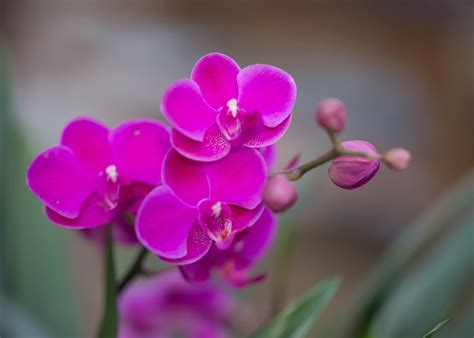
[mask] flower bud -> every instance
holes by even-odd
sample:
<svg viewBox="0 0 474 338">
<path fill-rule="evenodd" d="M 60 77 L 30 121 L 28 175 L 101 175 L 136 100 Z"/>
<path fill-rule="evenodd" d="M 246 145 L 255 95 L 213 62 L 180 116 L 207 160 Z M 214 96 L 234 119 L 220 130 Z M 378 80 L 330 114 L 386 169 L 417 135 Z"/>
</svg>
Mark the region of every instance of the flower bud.
<svg viewBox="0 0 474 338">
<path fill-rule="evenodd" d="M 282 212 L 288 209 L 297 201 L 298 197 L 298 193 L 293 183 L 289 181 L 285 175 L 278 174 L 280 175 L 275 175 L 269 178 L 268 182 L 264 189 L 263 194 L 263 199 L 266 204 L 272 211 L 277 212 Z"/>
<path fill-rule="evenodd" d="M 317 108 L 316 113 L 316 120 L 319 125 L 323 128 L 330 132 L 340 132 L 344 129 L 346 124 L 347 116 L 346 108 L 343 102 L 337 99 L 333 98 L 329 98 L 322 101 Z"/>
<path fill-rule="evenodd" d="M 334 160 L 329 168 L 328 173 L 331 180 L 334 184 L 344 189 L 348 189 L 349 190 L 357 188 L 365 184 L 371 180 L 377 172 L 380 166 L 380 161 L 376 159 L 344 155 L 338 157 Z M 367 142 L 358 140 L 342 142 L 341 147 L 345 150 L 356 151 L 376 154 L 377 152 L 375 147 L 371 144 Z"/>
<path fill-rule="evenodd" d="M 403 148 L 393 148 L 386 152 L 384 156 L 385 163 L 392 169 L 397 171 L 401 171 L 405 170 L 409 166 L 411 159 L 411 153 L 407 150 Z"/>
</svg>

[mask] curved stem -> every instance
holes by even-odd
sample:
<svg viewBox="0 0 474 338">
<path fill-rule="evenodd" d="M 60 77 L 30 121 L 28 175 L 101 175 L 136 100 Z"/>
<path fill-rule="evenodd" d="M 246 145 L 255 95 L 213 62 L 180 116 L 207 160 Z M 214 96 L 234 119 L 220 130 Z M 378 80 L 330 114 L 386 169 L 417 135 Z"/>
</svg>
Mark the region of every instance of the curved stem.
<svg viewBox="0 0 474 338">
<path fill-rule="evenodd" d="M 117 293 L 120 293 L 129 282 L 138 275 L 142 273 L 143 273 L 143 263 L 148 253 L 148 249 L 142 248 L 136 258 L 132 265 L 127 272 L 123 278 L 119 283 L 117 287 Z"/>
<path fill-rule="evenodd" d="M 350 156 L 367 158 L 372 159 L 382 160 L 383 158 L 380 154 L 376 153 L 345 150 L 341 147 L 340 142 L 336 134 L 332 133 L 328 133 L 332 143 L 333 147 L 331 150 L 313 160 L 299 166 L 295 168 L 278 172 L 273 173 L 272 175 L 281 174 L 286 175 L 290 181 L 295 181 L 301 178 L 305 173 L 330 161 L 340 156 Z"/>
</svg>

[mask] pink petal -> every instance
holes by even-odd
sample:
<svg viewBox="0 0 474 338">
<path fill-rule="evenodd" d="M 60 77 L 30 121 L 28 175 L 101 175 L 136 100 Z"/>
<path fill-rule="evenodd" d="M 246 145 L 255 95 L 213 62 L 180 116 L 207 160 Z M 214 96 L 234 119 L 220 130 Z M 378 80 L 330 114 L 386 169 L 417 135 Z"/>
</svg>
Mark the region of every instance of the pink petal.
<svg viewBox="0 0 474 338">
<path fill-rule="evenodd" d="M 112 131 L 110 136 L 112 148 L 114 153 L 114 163 L 117 168 L 118 174 L 129 180 L 138 181 L 152 185 L 156 185 L 161 183 L 161 171 L 163 159 L 170 147 L 169 133 L 165 125 L 157 121 L 149 120 L 133 120 L 122 123 Z"/>
<path fill-rule="evenodd" d="M 192 206 L 196 206 L 200 200 L 204 199 L 209 197 L 209 185 L 207 177 L 202 164 L 188 159 L 182 156 L 172 148 L 166 155 L 163 166 L 163 182 L 184 202 Z"/>
<path fill-rule="evenodd" d="M 258 112 L 262 117 L 264 124 L 268 127 L 276 127 L 281 123 L 290 115 L 296 100 L 296 85 L 293 79 L 290 75 L 279 68 L 267 65 L 257 64 L 243 68 L 237 78 L 239 86 L 239 98 L 238 100 L 240 107 L 249 112 Z"/>
<path fill-rule="evenodd" d="M 170 263 L 182 265 L 194 263 L 204 257 L 211 247 L 212 241 L 204 231 L 202 230 L 197 221 L 196 221 L 189 232 L 189 235 L 187 239 L 187 251 L 186 255 L 180 258 L 172 258 L 160 256 L 161 259 Z"/>
<path fill-rule="evenodd" d="M 161 110 L 172 126 L 188 137 L 196 141 L 203 141 L 205 133 L 210 126 L 214 123 L 217 112 L 205 102 L 200 89 L 197 83 L 191 80 L 179 80 L 170 87 L 166 92 L 163 97 L 161 105 Z"/>
<path fill-rule="evenodd" d="M 260 217 L 264 209 L 264 204 L 262 203 L 253 209 L 248 209 L 242 208 L 237 206 L 229 205 L 232 215 L 232 230 L 233 232 L 242 230 L 252 226 Z"/>
<path fill-rule="evenodd" d="M 262 148 L 259 149 L 266 163 L 268 170 L 273 170 L 274 167 L 276 162 L 276 158 L 277 154 L 276 145 L 273 145 Z"/>
<path fill-rule="evenodd" d="M 211 248 L 201 259 L 193 263 L 185 265 L 180 265 L 179 267 L 180 271 L 185 279 L 189 282 L 193 283 L 204 282 L 208 280 L 210 276 L 213 265 L 214 255 L 213 257 L 215 251 Z"/>
<path fill-rule="evenodd" d="M 276 235 L 276 219 L 272 213 L 266 208 L 259 219 L 252 227 L 248 228 L 248 232 L 244 235 L 240 241 L 235 244 L 240 250 L 236 249 L 235 258 L 235 268 L 239 270 L 248 268 L 255 264 L 260 258 L 265 255 Z"/>
<path fill-rule="evenodd" d="M 47 206 L 64 217 L 73 218 L 78 216 L 85 201 L 97 186 L 97 179 L 83 166 L 79 160 L 70 149 L 64 146 L 54 146 L 39 154 L 32 162 L 27 173 L 27 183 L 32 192 Z"/>
<path fill-rule="evenodd" d="M 167 186 L 159 186 L 152 191 L 145 199 L 138 212 L 136 220 L 136 228 L 137 236 L 141 243 L 149 250 L 162 257 L 170 259 L 177 259 L 187 255 L 188 250 L 187 245 L 187 239 L 191 228 L 197 217 L 197 210 L 185 204 L 177 198 Z"/>
<path fill-rule="evenodd" d="M 195 65 L 191 77 L 199 86 L 206 102 L 217 110 L 226 105 L 226 104 L 230 99 L 238 97 L 237 75 L 240 71 L 240 68 L 234 60 L 224 54 L 216 53 L 212 53 L 202 57 Z"/>
<path fill-rule="evenodd" d="M 117 214 L 117 209 L 110 210 L 110 209 L 104 206 L 103 200 L 97 193 L 93 193 L 85 202 L 78 216 L 74 218 L 67 218 L 47 207 L 46 212 L 49 219 L 54 223 L 63 227 L 67 228 L 82 229 L 91 228 L 104 225 L 110 222 Z"/>
<path fill-rule="evenodd" d="M 213 125 L 207 131 L 202 142 L 193 140 L 184 135 L 175 129 L 171 130 L 171 141 L 175 149 L 184 156 L 190 159 L 198 161 L 213 161 L 218 160 L 227 155 L 231 148 L 231 144 L 224 137 L 217 126 Z"/>
<path fill-rule="evenodd" d="M 207 164 L 205 168 L 208 176 L 211 191 L 210 195 L 211 199 L 239 206 L 245 208 L 252 209 L 258 206 L 262 199 L 262 194 L 263 188 L 267 180 L 267 170 L 266 165 L 262 156 L 257 150 L 243 148 L 238 150 L 233 150 L 224 158 L 218 161 Z"/>
<path fill-rule="evenodd" d="M 289 127 L 291 123 L 292 119 L 291 113 L 284 121 L 275 127 L 271 128 L 264 126 L 266 125 L 261 124 L 255 127 L 252 131 L 244 145 L 251 148 L 257 148 L 266 147 L 271 145 L 275 143 L 285 134 Z"/>
<path fill-rule="evenodd" d="M 111 148 L 109 142 L 109 129 L 104 125 L 92 119 L 86 118 L 79 118 L 69 123 L 63 131 L 61 139 L 61 144 L 70 148 L 82 163 L 96 173 L 99 173 L 111 164 L 112 157 Z"/>
</svg>

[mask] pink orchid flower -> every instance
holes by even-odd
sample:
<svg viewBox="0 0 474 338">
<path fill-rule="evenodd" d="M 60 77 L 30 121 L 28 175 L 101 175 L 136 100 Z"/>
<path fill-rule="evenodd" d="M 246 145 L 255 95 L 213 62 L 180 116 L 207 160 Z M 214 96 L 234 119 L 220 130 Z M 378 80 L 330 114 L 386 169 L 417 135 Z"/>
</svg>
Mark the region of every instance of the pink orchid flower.
<svg viewBox="0 0 474 338">
<path fill-rule="evenodd" d="M 184 280 L 177 270 L 173 270 L 148 279 L 140 279 L 127 286 L 119 296 L 118 305 L 120 320 L 118 338 L 170 338 L 174 337 L 203 338 L 225 338 L 231 336 L 225 327 L 225 323 L 231 320 L 234 304 L 230 293 L 221 287 L 208 283 L 198 286 L 190 284 Z"/>
<path fill-rule="evenodd" d="M 231 246 L 236 233 L 254 224 L 263 211 L 262 192 L 267 180 L 267 166 L 261 153 L 253 149 L 240 148 L 231 152 L 223 159 L 209 163 L 193 161 L 184 157 L 174 150 L 170 150 L 164 159 L 162 176 L 163 185 L 156 188 L 145 198 L 138 212 L 136 224 L 137 237 L 145 247 L 166 261 L 177 264 L 189 264 L 202 258 L 209 250 L 214 242 L 221 250 Z"/>
<path fill-rule="evenodd" d="M 173 127 L 171 134 L 171 141 L 175 149 L 185 157 L 200 161 L 214 161 L 225 157 L 233 147 L 261 148 L 273 144 L 282 137 L 291 123 L 292 111 L 296 98 L 296 84 L 290 75 L 277 67 L 261 64 L 251 65 L 241 69 L 234 60 L 224 54 L 212 53 L 201 58 L 195 65 L 190 78 L 175 82 L 165 93 L 161 105 L 161 110 Z"/>
<path fill-rule="evenodd" d="M 234 287 L 243 287 L 263 280 L 266 275 L 259 275 L 251 277 L 249 273 L 251 268 L 267 253 L 276 235 L 276 218 L 268 209 L 264 209 L 263 213 L 257 221 L 253 225 L 238 233 L 232 245 L 225 250 L 220 250 L 214 244 L 207 254 L 200 260 L 194 263 L 186 265 L 181 265 L 180 269 L 184 277 L 191 282 L 203 282 L 208 280 L 212 269 L 216 268 L 227 282 Z"/>
<path fill-rule="evenodd" d="M 159 122 L 152 120 L 133 120 L 125 122 L 110 130 L 99 122 L 86 118 L 79 118 L 68 124 L 62 134 L 60 144 L 52 147 L 39 154 L 32 162 L 27 173 L 27 183 L 32 192 L 42 201 L 46 208 L 47 215 L 51 221 L 63 227 L 78 229 L 86 229 L 96 227 L 116 220 L 123 227 L 123 212 L 136 213 L 140 203 L 150 190 L 161 183 L 161 169 L 164 156 L 171 147 L 167 128 Z M 133 241 L 132 229 L 127 229 L 128 234 L 123 241 Z M 119 228 L 113 232 L 122 233 Z"/>
</svg>

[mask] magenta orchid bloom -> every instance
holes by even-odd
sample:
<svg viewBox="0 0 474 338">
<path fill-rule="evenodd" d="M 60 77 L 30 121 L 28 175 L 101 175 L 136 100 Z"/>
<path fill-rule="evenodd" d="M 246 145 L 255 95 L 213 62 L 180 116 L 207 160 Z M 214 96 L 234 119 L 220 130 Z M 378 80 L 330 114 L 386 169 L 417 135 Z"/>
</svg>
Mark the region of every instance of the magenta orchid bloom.
<svg viewBox="0 0 474 338">
<path fill-rule="evenodd" d="M 223 54 L 214 53 L 203 56 L 195 65 L 190 79 L 180 80 L 174 83 L 165 93 L 161 105 L 161 110 L 173 127 L 171 134 L 171 141 L 175 149 L 185 157 L 200 161 L 213 161 L 225 157 L 233 147 L 261 148 L 273 144 L 281 138 L 291 123 L 292 111 L 296 98 L 296 85 L 292 77 L 282 70 L 273 66 L 260 64 L 251 65 L 241 69 L 234 60 Z"/>
<path fill-rule="evenodd" d="M 62 134 L 60 145 L 54 146 L 39 154 L 32 162 L 27 173 L 27 183 L 30 189 L 45 204 L 47 215 L 51 221 L 63 227 L 81 229 L 96 227 L 116 220 L 120 223 L 123 210 L 135 214 L 146 194 L 154 187 L 161 184 L 161 169 L 164 156 L 171 147 L 167 128 L 159 122 L 152 120 L 134 120 L 123 123 L 111 130 L 100 123 L 88 118 L 80 118 L 68 124 Z"/>
<path fill-rule="evenodd" d="M 169 151 L 164 160 L 162 177 L 163 185 L 156 188 L 145 198 L 138 213 L 136 223 L 137 236 L 144 246 L 164 260 L 176 264 L 190 264 L 202 258 L 209 250 L 213 242 L 222 250 L 231 245 L 236 233 L 254 224 L 263 211 L 262 192 L 267 180 L 267 167 L 263 157 L 258 150 L 242 148 L 234 150 L 221 160 L 209 163 L 192 161 L 184 157 L 173 149 Z"/>
<path fill-rule="evenodd" d="M 181 265 L 180 269 L 184 277 L 191 282 L 203 282 L 208 280 L 213 268 L 218 269 L 225 280 L 234 287 L 243 287 L 263 280 L 266 275 L 260 275 L 253 277 L 248 276 L 250 269 L 266 254 L 272 243 L 276 234 L 276 218 L 268 209 L 264 209 L 263 213 L 254 225 L 237 234 L 233 243 L 230 247 L 225 250 L 220 250 L 214 245 L 202 259 L 194 263 L 186 265 Z"/>
<path fill-rule="evenodd" d="M 171 338 L 175 337 L 200 338 L 225 338 L 230 336 L 225 327 L 225 323 L 230 321 L 234 306 L 232 296 L 224 289 L 209 283 L 197 286 L 187 283 L 176 269 L 149 279 L 140 279 L 129 285 L 119 296 L 118 305 L 120 320 L 118 338 Z"/>
</svg>

